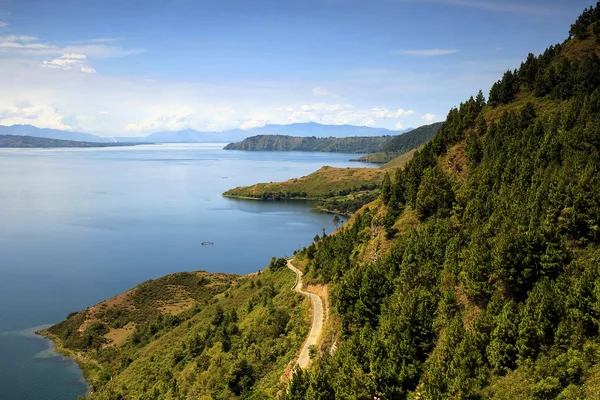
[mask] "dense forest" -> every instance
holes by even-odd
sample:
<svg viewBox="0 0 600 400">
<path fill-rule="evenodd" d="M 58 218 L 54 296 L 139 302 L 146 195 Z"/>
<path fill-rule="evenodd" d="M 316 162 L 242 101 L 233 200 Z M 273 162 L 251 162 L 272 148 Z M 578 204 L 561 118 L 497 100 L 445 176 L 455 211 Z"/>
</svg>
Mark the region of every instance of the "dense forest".
<svg viewBox="0 0 600 400">
<path fill-rule="evenodd" d="M 390 141 L 386 143 L 382 149 L 383 152 L 396 153 L 401 154 L 416 148 L 429 140 L 435 135 L 442 125 L 442 122 L 422 126 L 404 134 L 393 137 Z"/>
<path fill-rule="evenodd" d="M 442 125 L 442 122 L 438 122 L 430 125 L 425 125 L 410 131 L 394 137 L 383 146 L 380 151 L 372 154 L 368 154 L 352 161 L 372 162 L 384 164 L 422 145 L 431 139 L 435 135 Z"/>
<path fill-rule="evenodd" d="M 508 72 L 492 87 L 487 104 L 481 92 L 450 111 L 438 134 L 403 168 L 383 179 L 380 198 L 362 209 L 337 234 L 322 238 L 299 252 L 295 257 L 304 264 L 307 278 L 330 284 L 332 303 L 331 318 L 339 322 L 339 336 L 335 338 L 336 350 L 323 344 L 317 361 L 308 371 L 297 371 L 282 399 L 470 399 L 567 399 L 600 398 L 600 110 L 600 4 L 585 11 L 571 28 L 569 39 L 538 56 L 530 55 L 517 70 Z"/>
<path fill-rule="evenodd" d="M 229 150 L 262 151 L 300 151 L 323 152 L 358 153 L 373 153 L 381 150 L 384 145 L 392 139 L 392 136 L 362 137 L 352 137 L 338 138 L 330 137 L 326 138 L 308 137 L 300 137 L 280 135 L 258 135 L 247 138 L 240 142 L 227 144 L 224 149 Z"/>
</svg>

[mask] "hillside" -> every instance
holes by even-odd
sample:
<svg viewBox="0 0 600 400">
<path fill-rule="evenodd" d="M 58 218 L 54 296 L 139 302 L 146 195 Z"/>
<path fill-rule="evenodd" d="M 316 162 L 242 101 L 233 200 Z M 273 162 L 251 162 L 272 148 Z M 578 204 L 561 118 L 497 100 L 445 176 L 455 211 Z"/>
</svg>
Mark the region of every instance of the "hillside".
<svg viewBox="0 0 600 400">
<path fill-rule="evenodd" d="M 336 234 L 315 237 L 315 242 L 295 254 L 294 264 L 302 268 L 306 282 L 330 287 L 329 317 L 310 369 L 295 372 L 286 388 L 278 392 L 281 400 L 316 399 L 600 399 L 600 88 L 600 4 L 585 12 L 571 28 L 569 39 L 538 56 L 530 55 L 517 71 L 508 71 L 492 88 L 487 102 L 482 92 L 451 109 L 438 133 L 399 168 L 392 170 L 361 170 L 382 181 L 378 198 L 362 207 Z M 93 350 L 94 339 L 107 333 L 108 327 L 92 323 L 82 335 L 76 331 L 89 314 L 87 310 L 50 329 L 87 346 L 81 366 L 98 371 L 89 375 L 96 388 L 91 398 L 273 398 L 282 386 L 277 379 L 294 346 L 300 347 L 300 321 L 308 315 L 295 294 L 283 289 L 292 282 L 289 271 L 267 271 L 263 275 L 241 278 L 223 292 L 223 280 L 209 281 L 222 293 L 182 317 L 173 329 L 168 317 L 139 329 L 144 345 L 130 338 L 119 351 L 101 341 Z M 205 298 L 202 290 L 195 291 L 197 276 L 187 284 L 161 281 L 162 290 L 149 290 L 152 308 L 165 307 L 158 293 L 185 293 L 177 299 Z M 339 182 L 327 179 L 327 193 L 356 186 L 349 169 L 341 170 Z M 288 182 L 303 198 L 301 190 L 328 176 L 323 171 Z M 269 330 L 274 323 L 283 312 L 290 318 L 284 330 Z M 281 193 L 281 186 L 270 183 L 273 193 Z M 128 321 L 137 315 L 134 307 Z"/>
<path fill-rule="evenodd" d="M 260 200 L 302 199 L 309 200 L 319 200 L 316 208 L 329 212 L 346 215 L 350 215 L 379 196 L 379 187 L 384 177 L 386 171 L 393 173 L 393 169 L 404 166 L 414 155 L 416 148 L 410 148 L 406 151 L 389 153 L 374 153 L 364 157 L 384 155 L 386 162 L 381 169 L 367 168 L 340 168 L 324 167 L 317 171 L 301 178 L 296 178 L 281 182 L 260 183 L 245 187 L 239 187 L 226 191 L 223 195 L 227 197 L 245 198 Z M 376 139 L 374 138 L 352 138 L 336 139 L 296 138 L 281 136 L 259 136 L 246 139 L 237 146 L 229 145 L 225 149 L 248 147 L 250 149 L 276 150 L 281 146 L 292 146 L 311 142 L 304 139 L 311 139 L 315 144 L 318 140 L 322 144 L 335 142 L 353 144 L 352 139 Z M 396 141 L 395 145 L 389 149 L 405 149 L 412 145 L 421 144 L 431 139 L 433 133 L 439 129 L 441 123 L 421 127 L 390 139 Z M 398 141 L 397 139 L 409 135 L 409 139 Z M 313 147 L 310 151 L 327 151 Z"/>
<path fill-rule="evenodd" d="M 368 154 L 352 161 L 370 162 L 375 163 L 385 164 L 402 155 L 420 146 L 433 138 L 442 125 L 442 122 L 438 122 L 430 125 L 425 125 L 400 135 L 395 136 L 382 147 L 381 150 L 372 154 Z"/>
<path fill-rule="evenodd" d="M 271 267 L 261 273 L 243 277 L 232 275 L 197 272 L 177 273 L 155 280 L 145 282 L 133 289 L 83 311 L 70 314 L 66 320 L 40 333 L 54 340 L 59 351 L 77 360 L 91 386 L 89 399 L 111 400 L 128 398 L 143 399 L 179 399 L 184 398 L 207 399 L 214 398 L 225 399 L 253 393 L 254 398 L 272 398 L 283 387 L 280 378 L 284 370 L 296 355 L 308 331 L 308 303 L 303 301 L 303 296 L 290 290 L 295 280 L 294 274 L 284 266 L 279 268 Z"/>
<path fill-rule="evenodd" d="M 0 148 L 76 148 L 99 147 L 127 146 L 132 144 L 126 143 L 114 143 L 92 142 L 84 142 L 78 141 L 53 139 L 27 136 L 5 135 L 0 135 Z"/>
<path fill-rule="evenodd" d="M 338 168 L 325 166 L 317 171 L 301 178 L 295 178 L 282 182 L 261 183 L 246 187 L 239 187 L 227 191 L 222 195 L 229 197 L 251 198 L 265 200 L 298 199 L 316 200 L 337 195 L 342 195 L 363 190 L 373 190 L 379 186 L 384 174 L 382 170 L 370 168 Z"/>
<path fill-rule="evenodd" d="M 330 296 L 336 299 L 331 311 L 341 329 L 326 341 L 337 345 L 333 356 L 330 345 L 321 347 L 316 366 L 295 375 L 283 399 L 341 398 L 434 399 L 600 399 L 600 233 L 600 4 L 584 13 L 571 28 L 571 38 L 538 56 L 530 55 L 517 71 L 509 71 L 493 86 L 487 104 L 482 93 L 451 110 L 439 132 L 402 168 L 384 178 L 379 199 L 363 208 L 340 231 L 313 244 L 296 255 L 308 281 L 326 283 L 334 289 Z"/>
<path fill-rule="evenodd" d="M 355 137 L 337 138 L 329 137 L 325 138 L 309 137 L 299 137 L 279 135 L 260 135 L 247 138 L 240 142 L 236 143 L 231 143 L 224 147 L 225 150 L 264 151 L 301 151 L 324 152 L 359 153 L 367 153 L 379 151 L 392 139 L 390 136 L 376 137 Z"/>
</svg>

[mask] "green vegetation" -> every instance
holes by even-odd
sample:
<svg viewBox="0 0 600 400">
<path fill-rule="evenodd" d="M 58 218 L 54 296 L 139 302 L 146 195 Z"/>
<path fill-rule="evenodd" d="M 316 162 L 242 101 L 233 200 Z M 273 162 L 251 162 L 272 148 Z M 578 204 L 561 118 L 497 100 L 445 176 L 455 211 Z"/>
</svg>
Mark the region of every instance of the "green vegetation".
<svg viewBox="0 0 600 400">
<path fill-rule="evenodd" d="M 384 145 L 381 151 L 363 156 L 352 161 L 366 162 L 384 164 L 389 163 L 407 153 L 413 154 L 414 150 L 430 140 L 435 135 L 442 125 L 442 121 L 429 125 L 425 125 L 403 134 L 394 137 Z M 396 161 L 394 164 L 398 164 Z"/>
<path fill-rule="evenodd" d="M 338 138 L 330 137 L 326 138 L 308 137 L 300 137 L 280 135 L 258 135 L 247 138 L 240 142 L 228 144 L 224 149 L 229 150 L 262 151 L 302 151 L 325 152 L 358 153 L 368 153 L 380 151 L 386 143 L 392 140 L 392 136 L 367 137 L 352 137 Z"/>
<path fill-rule="evenodd" d="M 295 199 L 308 199 L 317 200 L 337 196 L 342 196 L 352 193 L 377 189 L 384 174 L 382 170 L 371 168 L 338 168 L 325 166 L 315 172 L 303 177 L 291 179 L 287 181 L 274 183 L 261 183 L 246 187 L 240 187 L 227 191 L 223 195 L 229 197 L 235 197 L 268 200 Z"/>
<path fill-rule="evenodd" d="M 320 200 L 317 204 L 317 208 L 324 211 L 347 216 L 351 215 L 365 205 L 375 200 L 379 197 L 379 190 L 369 190 L 365 191 L 354 192 L 346 195 L 327 198 Z"/>
<path fill-rule="evenodd" d="M 433 138 L 442 125 L 442 122 L 438 122 L 430 125 L 425 125 L 403 134 L 394 137 L 384 145 L 381 151 L 363 156 L 352 161 L 358 161 L 385 164 L 406 153 L 417 148 Z"/>
<path fill-rule="evenodd" d="M 276 183 L 261 183 L 246 187 L 239 187 L 225 192 L 223 196 L 264 200 L 300 199 L 319 200 L 316 208 L 329 212 L 346 215 L 350 215 L 366 204 L 376 199 L 379 194 L 378 188 L 385 171 L 371 168 L 343 168 L 324 167 L 319 170 L 305 177 Z M 382 168 L 387 169 L 401 167 L 412 158 L 416 147 L 430 139 L 440 127 L 441 123 L 424 126 L 398 136 L 393 137 L 384 145 L 388 152 L 371 154 L 360 158 L 354 161 L 363 161 L 387 163 Z M 247 139 L 250 143 L 257 138 L 266 138 L 263 144 L 274 138 L 291 138 L 286 136 L 259 136 Z M 336 139 L 337 140 L 356 139 L 354 138 Z"/>
<path fill-rule="evenodd" d="M 335 353 L 321 350 L 311 369 L 295 374 L 283 399 L 345 398 L 350 399 L 447 399 L 569 399 L 598 398 L 600 391 L 600 173 L 600 66 L 597 55 L 600 45 L 591 34 L 600 30 L 600 4 L 585 13 L 571 33 L 574 37 L 536 57 L 530 56 L 520 69 L 506 74 L 492 89 L 488 105 L 482 93 L 451 110 L 439 133 L 403 167 L 383 178 L 380 198 L 356 214 L 342 230 L 306 247 L 296 256 L 304 262 L 306 279 L 329 284 L 332 312 L 342 320 Z"/>
<path fill-rule="evenodd" d="M 417 150 L 419 150 L 423 147 L 419 147 L 394 158 L 391 160 L 385 163 L 382 167 L 383 169 L 387 169 L 400 167 L 403 168 L 406 163 L 411 160 Z"/>
<path fill-rule="evenodd" d="M 77 359 L 91 385 L 90 399 L 185 399 L 272 398 L 282 387 L 280 377 L 299 349 L 308 331 L 308 304 L 302 296 L 291 291 L 295 279 L 294 274 L 285 267 L 286 259 L 274 259 L 271 266 L 262 273 L 244 277 L 202 272 L 181 273 L 146 282 L 123 294 L 78 313 L 72 313 L 67 319 L 41 333 L 53 339 L 61 352 Z"/>
<path fill-rule="evenodd" d="M 225 275 L 203 283 L 220 293 L 202 302 L 204 290 L 193 291 L 191 282 L 179 284 L 185 289 L 172 289 L 166 281 L 128 296 L 127 318 L 118 313 L 87 312 L 70 315 L 69 319 L 48 331 L 83 354 L 80 360 L 95 388 L 91 398 L 233 398 L 328 399 L 553 399 L 600 398 L 600 79 L 599 44 L 600 3 L 584 13 L 571 29 L 572 38 L 537 57 L 530 55 L 518 70 L 507 73 L 492 89 L 488 104 L 481 92 L 447 113 L 447 119 L 432 140 L 427 143 L 401 168 L 378 171 L 379 197 L 354 214 L 335 235 L 316 235 L 313 243 L 295 254 L 307 282 L 328 284 L 330 317 L 339 329 L 328 330 L 334 336 L 311 351 L 312 367 L 294 373 L 287 388 L 280 390 L 279 376 L 304 338 L 307 313 L 297 295 L 289 291 L 293 278 L 281 260 L 274 259 L 264 274 L 232 280 Z M 245 193 L 299 193 L 325 180 L 321 196 L 358 187 L 350 170 L 329 171 L 341 176 L 338 182 L 325 169 L 318 175 L 238 192 Z M 185 292 L 176 302 L 191 298 L 197 304 L 177 314 L 165 312 L 147 318 L 135 315 L 137 308 L 167 307 L 163 291 Z M 128 338 L 121 346 L 107 346 L 106 338 L 121 324 L 135 324 L 141 341 Z M 184 282 L 203 279 L 183 277 Z"/>
<path fill-rule="evenodd" d="M 71 148 L 104 147 L 126 146 L 133 145 L 128 143 L 119 143 L 87 142 L 67 140 L 43 138 L 37 137 L 13 135 L 0 135 L 0 148 Z"/>
<path fill-rule="evenodd" d="M 373 153 L 367 154 L 358 158 L 352 159 L 350 161 L 362 162 L 379 164 L 383 164 L 389 161 L 399 154 L 395 153 L 375 152 L 377 153 Z"/>
</svg>

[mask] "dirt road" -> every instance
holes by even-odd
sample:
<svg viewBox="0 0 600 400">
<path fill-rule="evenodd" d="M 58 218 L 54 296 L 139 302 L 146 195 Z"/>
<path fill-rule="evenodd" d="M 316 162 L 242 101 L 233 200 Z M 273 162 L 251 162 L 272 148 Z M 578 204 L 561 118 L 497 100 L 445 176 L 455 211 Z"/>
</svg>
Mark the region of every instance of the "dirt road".
<svg viewBox="0 0 600 400">
<path fill-rule="evenodd" d="M 312 345 L 316 345 L 318 336 L 320 335 L 322 330 L 324 313 L 323 309 L 323 305 L 320 297 L 315 294 L 303 291 L 302 272 L 291 264 L 290 259 L 288 261 L 287 267 L 296 273 L 296 282 L 292 290 L 299 293 L 310 297 L 312 306 L 312 315 L 313 315 L 311 328 L 308 336 L 300 352 L 297 362 L 300 368 L 305 369 L 308 365 L 310 361 L 309 352 L 309 347 Z"/>
</svg>

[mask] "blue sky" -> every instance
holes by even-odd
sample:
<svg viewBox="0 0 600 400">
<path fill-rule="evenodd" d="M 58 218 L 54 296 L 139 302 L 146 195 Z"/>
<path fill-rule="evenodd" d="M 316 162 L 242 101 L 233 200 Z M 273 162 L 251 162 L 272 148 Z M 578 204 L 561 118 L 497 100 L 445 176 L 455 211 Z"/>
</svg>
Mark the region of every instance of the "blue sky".
<svg viewBox="0 0 600 400">
<path fill-rule="evenodd" d="M 50 1 L 0 0 L 0 125 L 27 123 L 42 127 L 76 130 L 111 136 L 136 136 L 159 130 L 247 128 L 272 123 L 312 122 L 365 125 L 389 128 L 413 127 L 443 119 L 449 109 L 482 89 L 485 94 L 506 69 L 516 68 L 529 52 L 540 53 L 550 45 L 565 40 L 570 25 L 591 1 L 569 0 L 524 1 L 482 0 L 306 0 L 136 1 L 54 0 Z"/>
</svg>

